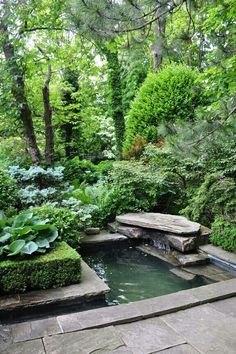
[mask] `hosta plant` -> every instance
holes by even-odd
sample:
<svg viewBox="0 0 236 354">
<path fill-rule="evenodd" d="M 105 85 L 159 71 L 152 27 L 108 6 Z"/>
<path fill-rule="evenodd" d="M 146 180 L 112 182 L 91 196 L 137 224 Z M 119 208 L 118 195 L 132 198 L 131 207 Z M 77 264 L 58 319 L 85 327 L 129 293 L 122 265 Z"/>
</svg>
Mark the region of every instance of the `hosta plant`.
<svg viewBox="0 0 236 354">
<path fill-rule="evenodd" d="M 25 213 L 17 216 L 11 221 L 7 219 L 2 216 L 0 218 L 0 257 L 9 256 L 18 256 L 31 255 L 35 253 L 44 253 L 52 247 L 54 243 L 58 236 L 58 232 L 56 227 L 48 223 L 48 220 L 41 220 L 33 215 L 33 213 Z"/>
</svg>

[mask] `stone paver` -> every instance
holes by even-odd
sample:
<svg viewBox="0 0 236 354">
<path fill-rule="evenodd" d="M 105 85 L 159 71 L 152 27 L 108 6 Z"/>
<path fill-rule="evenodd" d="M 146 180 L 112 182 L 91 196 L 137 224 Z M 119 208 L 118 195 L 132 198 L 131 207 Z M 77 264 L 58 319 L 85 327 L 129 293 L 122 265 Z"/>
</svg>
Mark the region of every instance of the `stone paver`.
<svg viewBox="0 0 236 354">
<path fill-rule="evenodd" d="M 123 348 L 125 349 L 124 343 L 113 327 L 108 327 L 106 328 L 96 329 L 92 330 L 70 333 L 49 337 L 44 337 L 44 342 L 47 354 L 91 354 L 91 353 L 95 354 L 112 353 L 114 350 Z"/>
<path fill-rule="evenodd" d="M 196 348 L 196 349 L 205 354 L 211 353 L 218 354 L 226 353 L 229 354 L 235 354 L 236 346 L 236 318 L 228 316 L 216 310 L 211 305 L 203 305 L 200 306 L 168 315 L 162 316 L 162 320 L 186 339 L 186 341 Z"/>
<path fill-rule="evenodd" d="M 6 348 L 2 350 L 0 349 L 0 353 L 3 354 L 45 354 L 44 347 L 41 339 L 37 339 L 39 340 L 28 341 L 20 343 L 15 343 L 11 344 Z"/>
<path fill-rule="evenodd" d="M 193 348 L 191 345 L 187 344 L 183 344 L 181 345 L 175 346 L 167 349 L 152 353 L 153 354 L 199 354 L 200 352 Z"/>
<path fill-rule="evenodd" d="M 56 318 L 52 317 L 52 318 L 38 320 L 25 322 L 23 323 L 18 323 L 11 326 L 11 327 L 13 342 L 20 342 L 34 339 L 41 338 L 50 334 L 50 335 L 57 334 L 62 332 Z"/>
<path fill-rule="evenodd" d="M 0 352 L 9 346 L 12 342 L 12 334 L 10 326 L 6 326 L 0 325 Z"/>
<path fill-rule="evenodd" d="M 118 233 L 110 233 L 106 231 L 104 231 L 99 234 L 93 235 L 84 235 L 81 241 L 82 246 L 96 245 L 108 243 L 113 242 L 111 243 L 116 242 L 127 241 L 127 237 Z"/>
<path fill-rule="evenodd" d="M 56 317 L 54 316 L 44 320 L 38 320 L 0 327 L 0 354 L 44 354 L 44 347 L 47 354 L 152 354 L 156 353 L 173 354 L 224 354 L 236 354 L 236 278 L 226 281 L 205 286 L 128 304 L 69 314 Z M 13 339 L 18 343 L 12 343 Z M 42 339 L 31 339 L 41 337 Z M 224 298 L 225 300 L 217 301 Z"/>
<path fill-rule="evenodd" d="M 198 233 L 201 225 L 195 222 L 190 221 L 185 218 L 186 217 L 167 214 L 155 213 L 130 213 L 122 215 L 116 217 L 116 220 L 121 223 L 136 226 L 140 226 L 146 228 L 154 229 L 165 232 L 169 232 L 174 234 L 183 235 L 193 235 Z"/>
<path fill-rule="evenodd" d="M 117 325 L 116 329 L 120 335 L 127 347 L 131 349 L 134 353 L 139 354 L 146 354 L 151 353 L 155 351 L 161 350 L 175 345 L 181 344 L 186 342 L 184 338 L 178 334 L 168 326 L 159 318 L 154 318 L 118 326 Z"/>
<path fill-rule="evenodd" d="M 236 297 L 234 297 L 232 298 L 215 302 L 211 304 L 212 307 L 221 312 L 227 315 L 232 316 L 236 318 Z"/>
</svg>

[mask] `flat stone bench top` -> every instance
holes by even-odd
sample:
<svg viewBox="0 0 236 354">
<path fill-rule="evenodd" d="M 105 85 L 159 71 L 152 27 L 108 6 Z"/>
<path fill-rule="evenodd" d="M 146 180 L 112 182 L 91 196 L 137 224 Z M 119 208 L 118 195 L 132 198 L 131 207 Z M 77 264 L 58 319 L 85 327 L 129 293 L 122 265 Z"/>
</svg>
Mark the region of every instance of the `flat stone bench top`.
<svg viewBox="0 0 236 354">
<path fill-rule="evenodd" d="M 234 354 L 236 346 L 235 332 L 236 328 L 236 279 L 183 291 L 172 294 L 122 305 L 108 307 L 38 320 L 19 323 L 1 327 L 1 334 L 6 337 L 1 346 L 1 353 L 8 354 L 46 354 L 87 354 L 91 353 L 142 354 L 154 353 L 173 354 L 185 354 L 209 353 L 220 354 L 225 353 Z"/>
<path fill-rule="evenodd" d="M 60 288 L 44 290 L 37 290 L 21 294 L 0 296 L 0 315 L 2 311 L 9 311 L 27 308 L 30 307 L 39 307 L 51 304 L 55 304 L 62 303 L 66 304 L 67 301 L 74 301 L 75 303 L 88 300 L 98 296 L 103 295 L 110 291 L 110 289 L 84 261 L 82 261 L 82 270 L 81 283 L 68 286 Z"/>
<path fill-rule="evenodd" d="M 130 213 L 122 215 L 116 217 L 116 220 L 121 223 L 130 225 L 143 227 L 145 228 L 154 229 L 165 232 L 169 232 L 175 234 L 185 236 L 193 235 L 198 233 L 201 225 L 198 223 L 187 220 L 186 217 L 167 214 L 155 213 Z"/>
<path fill-rule="evenodd" d="M 204 252 L 208 254 L 218 258 L 224 261 L 232 264 L 236 266 L 236 254 L 231 252 L 228 252 L 218 247 L 208 244 L 209 245 L 200 246 L 199 249 Z"/>
<path fill-rule="evenodd" d="M 125 236 L 118 233 L 110 233 L 104 230 L 105 231 L 103 231 L 96 235 L 86 235 L 84 234 L 81 239 L 81 244 L 83 245 L 87 244 L 88 245 L 93 245 L 106 243 L 124 241 L 129 239 Z"/>
</svg>

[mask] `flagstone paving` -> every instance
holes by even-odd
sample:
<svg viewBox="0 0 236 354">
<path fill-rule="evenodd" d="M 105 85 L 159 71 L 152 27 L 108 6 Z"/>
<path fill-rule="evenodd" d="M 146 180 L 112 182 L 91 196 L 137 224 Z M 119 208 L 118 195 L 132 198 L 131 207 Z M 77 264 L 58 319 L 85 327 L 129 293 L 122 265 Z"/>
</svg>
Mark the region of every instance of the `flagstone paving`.
<svg viewBox="0 0 236 354">
<path fill-rule="evenodd" d="M 171 354 L 209 354 L 236 354 L 236 279 L 226 281 L 176 293 L 124 305 L 103 308 L 43 319 L 7 325 L 0 325 L 0 354 L 152 354 L 156 353 Z"/>
</svg>

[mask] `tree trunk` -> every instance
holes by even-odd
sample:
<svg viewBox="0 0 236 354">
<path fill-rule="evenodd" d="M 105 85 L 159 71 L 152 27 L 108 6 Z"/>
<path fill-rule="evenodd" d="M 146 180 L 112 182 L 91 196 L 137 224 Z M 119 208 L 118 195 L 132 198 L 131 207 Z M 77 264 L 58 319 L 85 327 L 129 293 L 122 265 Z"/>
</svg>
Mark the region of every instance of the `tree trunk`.
<svg viewBox="0 0 236 354">
<path fill-rule="evenodd" d="M 159 19 L 155 22 L 155 26 L 154 30 L 155 34 L 155 42 L 151 44 L 150 49 L 151 47 L 151 51 L 153 62 L 153 71 L 156 72 L 159 70 L 163 60 L 163 56 L 165 45 L 165 35 L 166 23 L 167 13 L 164 12 L 167 10 L 167 5 L 168 1 L 166 0 L 162 0 L 157 2 L 161 5 L 156 11 L 156 12 L 155 16 Z"/>
<path fill-rule="evenodd" d="M 38 147 L 32 119 L 32 113 L 27 101 L 25 93 L 25 87 L 24 76 L 23 71 L 19 65 L 16 60 L 13 44 L 10 42 L 9 37 L 8 29 L 5 25 L 1 24 L 0 29 L 2 33 L 3 39 L 3 50 L 4 54 L 8 67 L 9 72 L 11 73 L 12 79 L 11 91 L 14 98 L 19 113 L 19 117 L 23 125 L 24 130 L 24 134 L 27 146 L 28 153 L 29 153 L 32 159 L 32 163 L 35 165 L 39 165 L 41 160 L 41 156 L 40 151 Z"/>
<path fill-rule="evenodd" d="M 47 164 L 51 166 L 53 164 L 54 158 L 54 135 L 52 123 L 52 109 L 50 103 L 50 93 L 49 86 L 52 73 L 51 66 L 50 63 L 48 66 L 48 70 L 46 79 L 42 91 L 43 95 L 44 111 L 45 134 L 45 159 Z"/>
<path fill-rule="evenodd" d="M 121 157 L 123 146 L 125 130 L 125 121 L 123 112 L 122 97 L 122 86 L 120 72 L 120 65 L 118 57 L 118 52 L 116 48 L 111 50 L 107 47 L 102 49 L 106 57 L 109 71 L 108 72 L 108 79 L 110 91 L 110 104 L 112 116 L 114 122 L 116 142 L 117 159 L 120 159 Z"/>
</svg>

